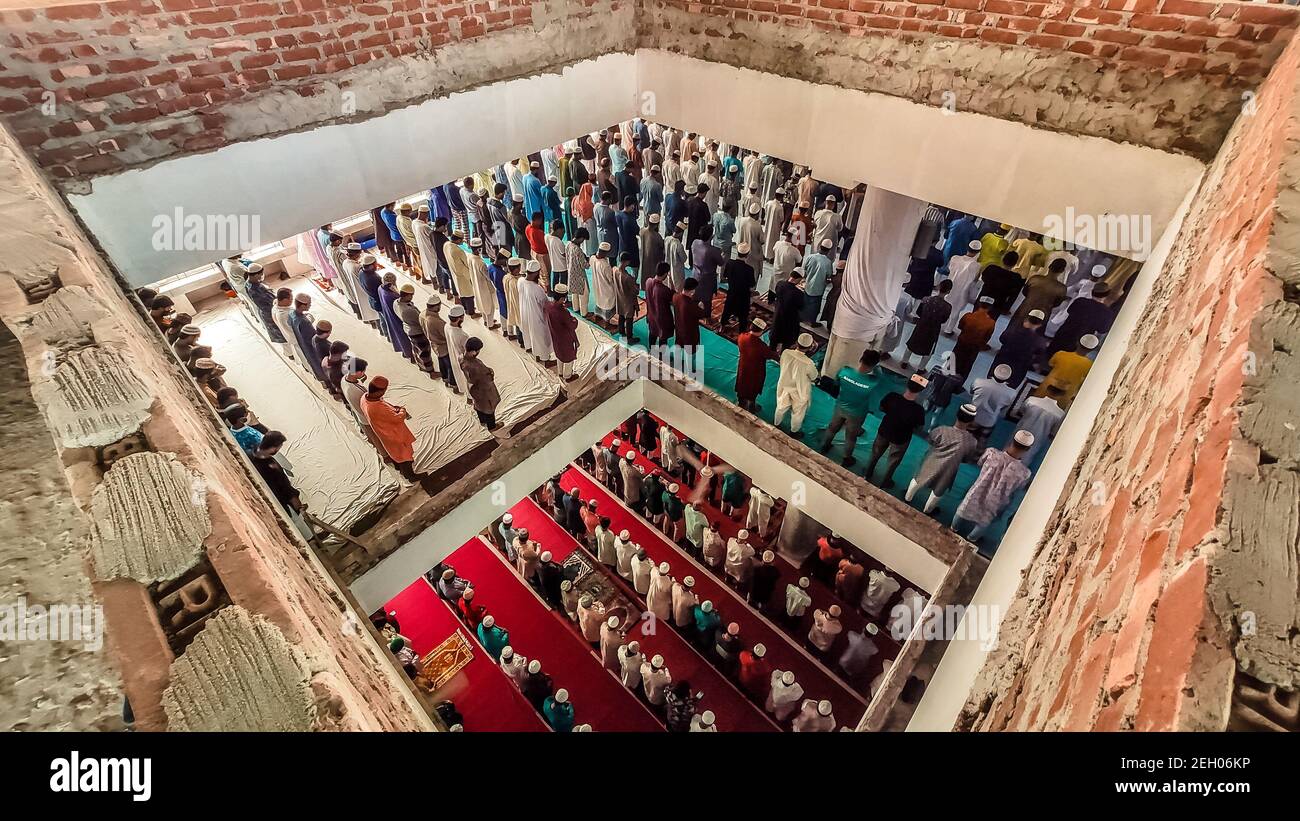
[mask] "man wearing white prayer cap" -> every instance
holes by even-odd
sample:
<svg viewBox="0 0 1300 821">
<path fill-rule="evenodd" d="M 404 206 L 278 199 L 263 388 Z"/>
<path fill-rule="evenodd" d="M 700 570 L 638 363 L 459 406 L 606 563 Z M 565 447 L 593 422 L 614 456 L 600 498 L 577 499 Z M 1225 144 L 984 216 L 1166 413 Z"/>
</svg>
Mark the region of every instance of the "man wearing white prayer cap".
<svg viewBox="0 0 1300 821">
<path fill-rule="evenodd" d="M 979 255 L 982 245 L 979 240 L 971 240 L 961 254 L 952 256 L 947 263 L 948 275 L 953 284 L 949 300 L 954 307 L 943 327 L 944 334 L 955 334 L 960 318 L 967 313 L 972 300 L 972 293 L 975 289 L 974 285 L 978 282 L 981 267 L 979 259 Z"/>
<path fill-rule="evenodd" d="M 706 710 L 701 713 L 697 714 L 692 718 L 689 732 L 718 732 L 717 728 L 715 724 L 715 715 L 711 710 Z"/>
<path fill-rule="evenodd" d="M 546 308 L 549 302 L 545 287 L 540 283 L 541 265 L 536 259 L 527 261 L 526 267 L 527 271 L 526 278 L 518 287 L 519 323 L 522 330 L 525 348 L 531 352 L 538 361 L 548 367 L 555 367 L 555 361 L 549 326 L 546 319 Z"/>
<path fill-rule="evenodd" d="M 1001 420 L 1016 398 L 1016 391 L 1009 383 L 1012 376 L 1012 368 L 1009 364 L 1003 363 L 993 367 L 991 376 L 976 380 L 973 385 L 971 402 L 977 409 L 972 432 L 981 443 L 986 439 L 996 423 Z"/>
<path fill-rule="evenodd" d="M 928 438 L 929 448 L 906 492 L 905 500 L 911 502 L 918 491 L 928 487 L 931 492 L 924 505 L 923 512 L 929 514 L 933 512 L 942 497 L 952 485 L 961 464 L 968 461 L 979 451 L 980 445 L 972 430 L 978 409 L 973 403 L 960 405 L 954 425 L 948 426 L 937 426 L 930 431 Z"/>
<path fill-rule="evenodd" d="M 629 449 L 625 454 L 619 466 L 624 484 L 623 500 L 631 508 L 639 514 L 644 514 L 645 502 L 642 495 L 642 481 L 643 477 L 635 464 L 636 454 L 635 450 Z"/>
<path fill-rule="evenodd" d="M 1028 484 L 1032 473 L 1023 461 L 1025 453 L 1034 445 L 1035 437 L 1029 430 L 1018 430 L 1003 449 L 987 448 L 979 459 L 980 472 L 956 511 L 951 529 L 973 542 L 978 541 L 990 524 L 1000 516 L 1016 493 Z"/>
<path fill-rule="evenodd" d="M 661 562 L 650 570 L 649 590 L 646 595 L 647 599 L 647 608 L 659 620 L 666 624 L 673 616 L 673 593 L 674 581 L 670 573 L 670 565 L 666 562 Z"/>
<path fill-rule="evenodd" d="M 672 680 L 664 659 L 661 655 L 654 655 L 650 661 L 642 664 L 641 671 L 642 682 L 646 698 L 653 706 L 660 707 L 664 705 L 666 698 L 666 691 Z"/>
<path fill-rule="evenodd" d="M 448 352 L 455 383 L 454 388 L 456 392 L 464 396 L 467 403 L 473 402 L 468 394 L 468 381 L 462 369 L 462 363 L 466 352 L 469 337 L 464 325 L 468 312 L 464 305 L 455 305 L 449 310 L 446 331 Z M 448 243 L 448 249 L 452 244 Z"/>
<path fill-rule="evenodd" d="M 1092 334 L 1086 334 L 1080 338 L 1078 345 L 1074 351 L 1059 351 L 1052 355 L 1048 362 L 1049 372 L 1035 393 L 1038 396 L 1046 396 L 1049 385 L 1057 385 L 1061 390 L 1060 406 L 1068 410 L 1091 369 L 1092 361 L 1089 355 L 1099 344 L 1098 338 Z"/>
<path fill-rule="evenodd" d="M 619 647 L 617 651 L 617 656 L 619 663 L 620 678 L 624 687 L 634 691 L 641 687 L 641 671 L 646 658 L 640 653 L 640 642 L 632 641 Z"/>
<path fill-rule="evenodd" d="M 798 708 L 799 701 L 803 696 L 804 692 L 802 687 L 796 680 L 795 674 L 791 671 L 774 670 L 771 677 L 771 684 L 764 708 L 780 722 L 785 722 Z"/>
<path fill-rule="evenodd" d="M 797 347 L 786 349 L 780 356 L 780 373 L 777 385 L 777 402 L 773 425 L 779 428 L 786 412 L 790 413 L 790 434 L 799 439 L 803 420 L 811 402 L 813 385 L 818 375 L 818 369 L 810 357 L 817 346 L 812 336 L 806 332 L 800 334 L 797 340 Z"/>
<path fill-rule="evenodd" d="M 612 247 L 608 241 L 598 243 L 596 254 L 589 259 L 592 279 L 596 312 L 607 325 L 612 324 L 617 302 L 617 279 L 610 256 Z"/>
<path fill-rule="evenodd" d="M 803 701 L 799 714 L 792 720 L 792 731 L 797 732 L 834 732 L 837 723 L 832 713 L 834 707 L 829 700 L 814 701 L 810 698 Z"/>
<path fill-rule="evenodd" d="M 826 199 L 822 208 L 812 215 L 813 225 L 812 248 L 825 249 L 823 252 L 829 260 L 833 260 L 843 227 L 843 221 L 838 211 L 836 198 L 831 194 Z M 828 240 L 830 245 L 825 245 Z"/>
</svg>

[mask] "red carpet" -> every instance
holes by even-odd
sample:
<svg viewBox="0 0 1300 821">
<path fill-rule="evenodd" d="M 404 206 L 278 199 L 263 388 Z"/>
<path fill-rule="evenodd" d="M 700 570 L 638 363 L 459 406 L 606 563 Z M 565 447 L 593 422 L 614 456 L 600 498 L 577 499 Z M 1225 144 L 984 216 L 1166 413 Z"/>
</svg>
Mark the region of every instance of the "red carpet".
<svg viewBox="0 0 1300 821">
<path fill-rule="evenodd" d="M 781 572 L 777 590 L 784 591 L 786 585 L 797 582 L 802 575 L 809 575 L 810 583 L 809 592 L 813 601 L 799 626 L 790 626 L 781 621 L 773 622 L 785 635 L 800 644 L 804 644 L 812 622 L 813 609 L 826 609 L 833 604 L 839 605 L 842 611 L 840 619 L 845 629 L 831 649 L 830 658 L 835 661 L 848 643 L 844 634 L 850 631 L 860 631 L 869 620 L 859 607 L 857 602 L 846 602 L 835 593 L 834 589 L 792 564 L 776 551 L 774 535 L 772 545 L 768 545 L 776 554 L 774 565 Z M 895 659 L 901 651 L 901 645 L 890 637 L 885 628 L 885 618 L 876 622 L 881 631 L 872 639 L 880 651 L 873 659 L 863 680 L 848 685 L 869 699 L 869 684 L 882 670 L 885 661 Z M 744 518 L 748 511 L 748 501 L 740 507 L 741 522 L 736 521 L 722 514 L 719 508 L 710 500 L 703 500 L 703 506 L 710 521 L 719 521 L 719 531 L 725 539 L 730 539 L 743 527 Z M 906 588 L 910 582 L 859 551 L 855 557 L 868 572 L 873 569 L 887 570 Z M 635 463 L 647 470 L 661 469 L 658 463 L 637 451 Z M 682 487 L 677 495 L 686 503 L 690 503 L 691 488 Z M 763 540 L 751 537 L 751 542 L 761 555 Z M 831 666 L 838 678 L 843 678 L 838 668 Z M 615 437 L 612 432 L 604 440 L 607 444 Z M 774 594 L 774 600 L 783 599 L 784 593 Z M 882 612 L 887 615 L 890 610 L 887 606 Z M 750 485 L 746 480 L 746 492 Z M 721 575 L 714 576 L 721 581 Z"/>
<path fill-rule="evenodd" d="M 599 498 L 601 514 L 609 517 L 615 529 L 628 529 L 632 538 L 657 562 L 669 561 L 674 576 L 693 575 L 696 580 L 696 592 L 701 600 L 712 600 L 725 624 L 735 621 L 739 626 L 741 639 L 748 646 L 762 642 L 767 648 L 769 661 L 775 669 L 793 671 L 807 698 L 831 700 L 838 723 L 855 725 L 866 710 L 867 701 L 808 657 L 800 648 L 802 641 L 796 641 L 781 632 L 760 616 L 733 591 L 637 515 L 622 505 L 610 491 L 583 472 L 571 467 L 567 470 L 562 484 L 564 488 L 579 487 L 584 499 Z"/>
<path fill-rule="evenodd" d="M 386 613 L 395 611 L 403 633 L 422 657 L 458 630 L 469 641 L 475 652 L 473 660 L 439 691 L 439 698 L 451 699 L 464 717 L 467 732 L 543 732 L 549 730 L 542 719 L 470 634 L 468 629 L 423 579 L 419 579 L 383 606 Z"/>
<path fill-rule="evenodd" d="M 674 681 L 689 680 L 694 691 L 705 693 L 697 710 L 713 710 L 719 731 L 744 732 L 772 732 L 778 729 L 761 708 L 756 706 L 717 670 L 685 639 L 670 626 L 660 626 L 654 635 L 645 635 L 640 625 L 628 635 L 640 643 L 642 653 L 649 657 L 657 654 L 662 655 Z M 558 562 L 580 547 L 570 534 L 562 528 L 530 498 L 526 498 L 511 510 L 515 526 L 528 528 L 530 538 L 542 543 Z M 644 607 L 644 600 L 619 578 L 614 577 L 625 593 Z M 603 568 L 591 555 L 592 564 Z M 605 507 L 613 505 L 601 504 L 603 514 Z M 619 513 L 613 509 L 607 513 Z"/>
<path fill-rule="evenodd" d="M 663 727 L 654 715 L 610 673 L 605 670 L 590 646 L 568 627 L 568 619 L 545 605 L 506 562 L 505 557 L 480 539 L 474 539 L 450 555 L 446 561 L 462 576 L 470 580 L 476 589 L 476 600 L 509 632 L 511 645 L 528 659 L 541 661 L 543 670 L 552 677 L 555 689 L 567 688 L 575 711 L 575 724 L 589 723 L 598 732 L 662 732 Z M 559 561 L 558 539 L 547 545 Z"/>
</svg>

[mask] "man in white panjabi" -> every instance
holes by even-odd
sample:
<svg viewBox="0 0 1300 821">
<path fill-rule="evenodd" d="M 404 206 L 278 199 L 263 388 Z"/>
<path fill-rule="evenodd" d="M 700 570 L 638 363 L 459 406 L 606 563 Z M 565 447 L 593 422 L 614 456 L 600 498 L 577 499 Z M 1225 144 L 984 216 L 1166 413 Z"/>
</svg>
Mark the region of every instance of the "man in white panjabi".
<svg viewBox="0 0 1300 821">
<path fill-rule="evenodd" d="M 647 595 L 647 608 L 659 620 L 665 622 L 673 616 L 673 590 L 674 580 L 670 574 L 670 566 L 667 562 L 663 562 L 651 569 L 649 588 Z"/>
<path fill-rule="evenodd" d="M 647 663 L 643 663 L 641 669 L 642 682 L 646 698 L 653 706 L 662 706 L 665 702 L 666 691 L 672 680 L 670 673 L 661 655 L 656 655 Z"/>
<path fill-rule="evenodd" d="M 464 319 L 466 315 L 466 309 L 461 305 L 455 305 L 449 311 L 449 321 L 446 328 L 448 351 L 457 387 L 460 393 L 466 397 L 466 402 L 471 401 L 468 392 L 468 383 L 462 369 L 461 363 L 466 351 L 468 336 L 464 328 Z"/>
<path fill-rule="evenodd" d="M 711 710 L 706 710 L 692 717 L 689 732 L 718 732 L 715 722 L 715 715 Z"/>
<path fill-rule="evenodd" d="M 620 663 L 617 652 L 622 644 L 625 633 L 620 627 L 620 622 L 618 616 L 610 616 L 602 625 L 600 631 L 600 653 L 602 662 L 606 669 L 616 673 L 620 672 Z"/>
<path fill-rule="evenodd" d="M 632 580 L 632 563 L 638 551 L 637 545 L 630 541 L 630 534 L 625 528 L 616 536 L 615 547 L 617 562 L 617 573 L 626 580 Z"/>
<path fill-rule="evenodd" d="M 813 337 L 805 332 L 798 337 L 797 348 L 789 348 L 782 352 L 780 359 L 780 370 L 777 385 L 777 401 L 773 425 L 779 427 L 788 409 L 790 413 L 790 432 L 796 435 L 800 433 L 802 423 L 811 402 L 811 391 L 818 374 L 817 367 L 810 358 L 815 345 Z"/>
<path fill-rule="evenodd" d="M 496 291 L 488 271 L 488 262 L 483 256 L 483 240 L 475 236 L 470 242 L 471 250 L 465 255 L 472 273 L 477 310 L 482 314 L 484 325 L 490 329 L 498 327 L 498 303 Z"/>
<path fill-rule="evenodd" d="M 554 356 L 549 326 L 546 320 L 545 309 L 549 301 L 545 290 L 538 280 L 540 275 L 540 264 L 535 260 L 530 260 L 527 264 L 527 278 L 519 284 L 519 297 L 520 323 L 523 333 L 526 347 L 543 364 L 554 364 Z"/>
<path fill-rule="evenodd" d="M 665 424 L 660 427 L 660 453 L 661 466 L 670 473 L 675 472 L 680 461 L 677 450 L 680 439 L 670 426 Z"/>
<path fill-rule="evenodd" d="M 766 532 L 774 502 L 774 498 L 754 484 L 749 492 L 751 498 L 745 524 L 746 528 L 760 534 Z"/>
<path fill-rule="evenodd" d="M 828 652 L 843 629 L 839 617 L 842 611 L 838 605 L 832 605 L 826 610 L 818 609 L 813 612 L 813 624 L 808 634 L 808 641 L 815 647 L 823 653 Z"/>
<path fill-rule="evenodd" d="M 736 222 L 736 237 L 737 247 L 748 246 L 748 252 L 742 256 L 753 269 L 756 282 L 763 272 L 764 249 L 764 236 L 763 227 L 759 219 L 762 208 L 756 201 L 748 205 L 743 206 L 742 215 Z"/>
<path fill-rule="evenodd" d="M 597 314 L 607 321 L 612 320 L 616 304 L 617 292 L 615 272 L 608 257 L 611 247 L 609 242 L 600 242 L 596 256 L 592 256 L 589 261 L 594 291 L 594 300 Z"/>
<path fill-rule="evenodd" d="M 796 711 L 799 701 L 803 696 L 803 687 L 797 682 L 793 672 L 787 671 L 774 670 L 771 677 L 769 693 L 764 708 L 779 721 L 785 721 Z"/>
<path fill-rule="evenodd" d="M 648 557 L 644 549 L 639 549 L 631 561 L 632 573 L 632 581 L 635 591 L 643 596 L 649 594 L 652 568 L 655 566 L 653 560 Z"/>
<path fill-rule="evenodd" d="M 527 676 L 528 659 L 520 654 L 516 653 L 510 645 L 502 649 L 499 663 L 502 670 L 517 687 L 521 687 Z"/>
<path fill-rule="evenodd" d="M 951 257 L 948 263 L 948 273 L 953 285 L 950 298 L 953 308 L 948 320 L 943 324 L 943 333 L 955 334 L 959 319 L 966 314 L 972 301 L 971 297 L 972 285 L 978 281 L 980 272 L 979 255 L 982 244 L 979 240 L 971 240 L 966 253 Z"/>
<path fill-rule="evenodd" d="M 793 620 L 798 620 L 803 616 L 807 608 L 812 602 L 811 595 L 807 592 L 810 585 L 810 579 L 806 576 L 800 578 L 797 583 L 788 584 L 786 590 L 786 616 Z"/>
<path fill-rule="evenodd" d="M 764 207 L 763 228 L 763 250 L 765 259 L 773 259 L 776 245 L 785 235 L 785 210 L 783 201 L 784 191 L 778 188 L 775 196 L 768 200 Z"/>
<path fill-rule="evenodd" d="M 834 257 L 843 227 L 842 219 L 836 209 L 837 203 L 835 195 L 828 195 L 825 201 L 825 206 L 813 216 L 814 226 L 812 248 L 821 248 L 823 240 L 829 239 L 832 243 L 830 256 Z"/>
<path fill-rule="evenodd" d="M 799 714 L 795 717 L 792 723 L 792 731 L 797 732 L 833 732 L 836 726 L 836 721 L 832 713 L 832 704 L 827 700 L 815 701 L 811 699 L 807 699 L 802 702 Z"/>
<path fill-rule="evenodd" d="M 521 333 L 519 325 L 519 311 L 518 290 L 519 284 L 523 281 L 522 262 L 521 258 L 513 257 L 507 262 L 507 271 L 504 281 L 504 289 L 506 297 L 506 336 L 517 340 Z"/>
<path fill-rule="evenodd" d="M 644 656 L 640 652 L 639 642 L 633 641 L 618 647 L 617 654 L 620 671 L 620 678 L 624 687 L 630 690 L 635 690 L 641 687 L 641 673 L 642 667 L 645 662 Z"/>
<path fill-rule="evenodd" d="M 674 582 L 672 589 L 672 612 L 674 624 L 680 628 L 685 628 L 693 624 L 694 616 L 694 607 L 698 604 L 699 600 L 693 589 L 695 584 L 693 576 L 687 576 L 680 582 Z"/>
</svg>

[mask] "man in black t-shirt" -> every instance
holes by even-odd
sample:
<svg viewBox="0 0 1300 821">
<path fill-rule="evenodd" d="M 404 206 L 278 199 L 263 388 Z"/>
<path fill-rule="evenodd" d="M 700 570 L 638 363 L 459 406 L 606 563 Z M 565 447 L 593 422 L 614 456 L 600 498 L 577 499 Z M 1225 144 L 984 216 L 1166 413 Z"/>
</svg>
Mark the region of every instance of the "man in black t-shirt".
<svg viewBox="0 0 1300 821">
<path fill-rule="evenodd" d="M 289 512 L 303 512 L 307 506 L 300 498 L 298 493 L 281 464 L 274 458 L 287 440 L 284 434 L 273 429 L 265 434 L 251 456 L 251 460 L 256 470 L 266 483 L 274 496 Z"/>
<path fill-rule="evenodd" d="M 927 385 L 927 380 L 919 375 L 912 375 L 903 394 L 891 392 L 882 399 L 880 407 L 884 414 L 872 445 L 872 458 L 865 472 L 866 478 L 872 482 L 876 466 L 882 456 L 888 450 L 887 470 L 880 487 L 888 489 L 893 487 L 893 475 L 911 443 L 913 433 L 926 421 L 924 408 L 917 398 Z"/>
<path fill-rule="evenodd" d="M 1013 269 L 1019 262 L 1019 254 L 1014 251 L 1008 251 L 1003 257 L 1001 265 L 993 264 L 986 266 L 980 276 L 983 285 L 980 295 L 992 297 L 994 301 L 993 309 L 995 318 L 1008 313 L 1025 283 L 1024 279 Z"/>
</svg>

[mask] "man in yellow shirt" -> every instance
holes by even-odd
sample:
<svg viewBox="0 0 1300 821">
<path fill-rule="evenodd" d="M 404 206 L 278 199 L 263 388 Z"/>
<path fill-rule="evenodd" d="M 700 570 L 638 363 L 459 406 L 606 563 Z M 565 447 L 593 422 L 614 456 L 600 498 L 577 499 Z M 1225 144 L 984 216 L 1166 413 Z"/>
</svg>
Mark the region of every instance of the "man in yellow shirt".
<svg viewBox="0 0 1300 821">
<path fill-rule="evenodd" d="M 1049 385 L 1057 385 L 1065 394 L 1059 401 L 1062 407 L 1068 409 L 1090 370 L 1093 361 L 1086 356 L 1099 345 L 1099 340 L 1094 334 L 1087 334 L 1082 337 L 1075 352 L 1060 351 L 1053 355 L 1049 361 L 1050 370 L 1042 384 L 1035 393 L 1036 396 L 1045 396 Z"/>
<path fill-rule="evenodd" d="M 1011 226 L 1004 223 L 1000 227 L 985 234 L 980 240 L 981 245 L 978 260 L 981 269 L 987 265 L 1000 263 L 1005 252 L 1009 250 L 1010 244 L 1005 236 Z"/>
<path fill-rule="evenodd" d="M 1011 242 L 1011 249 L 1018 253 L 1019 260 L 1015 269 L 1022 279 L 1029 279 L 1034 270 L 1038 269 L 1046 264 L 1047 251 L 1041 243 L 1042 236 L 1037 234 L 1031 234 Z"/>
</svg>

